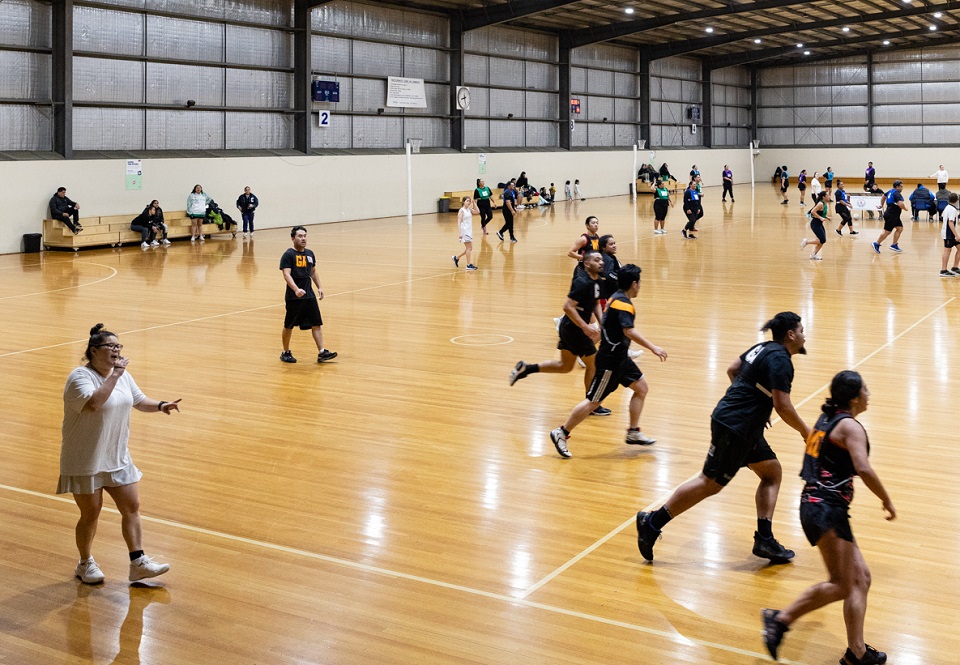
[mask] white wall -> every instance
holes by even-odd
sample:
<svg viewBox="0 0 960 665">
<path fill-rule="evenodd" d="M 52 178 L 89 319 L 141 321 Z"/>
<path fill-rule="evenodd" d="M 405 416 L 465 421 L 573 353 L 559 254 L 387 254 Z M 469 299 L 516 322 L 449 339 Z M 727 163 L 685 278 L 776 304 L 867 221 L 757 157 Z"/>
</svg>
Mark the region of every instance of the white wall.
<svg viewBox="0 0 960 665">
<path fill-rule="evenodd" d="M 184 210 L 187 195 L 198 182 L 228 212 L 234 212 L 234 202 L 247 184 L 262 201 L 256 220 L 259 229 L 316 223 L 406 215 L 407 209 L 405 155 L 363 156 L 265 157 L 202 159 L 148 159 L 143 162 L 143 191 L 125 191 L 125 160 L 109 160 L 0 162 L 0 182 L 4 183 L 7 201 L 0 218 L 0 253 L 20 252 L 22 234 L 41 232 L 41 220 L 49 215 L 47 204 L 59 185 L 67 188 L 69 197 L 81 204 L 81 216 L 130 215 L 131 219 L 155 197 L 166 211 Z M 531 182 L 539 186 L 554 182 L 562 193 L 564 180 L 579 178 L 585 197 L 626 195 L 633 171 L 633 156 L 630 150 L 625 151 L 498 153 L 487 154 L 486 182 L 492 186 L 526 171 Z M 414 154 L 414 214 L 436 211 L 437 199 L 447 190 L 472 189 L 478 176 L 478 154 Z M 729 163 L 738 183 L 749 180 L 749 158 L 747 149 L 733 150 L 659 150 L 651 160 L 649 149 L 638 152 L 638 165 L 652 160 L 658 167 L 665 160 L 681 182 L 695 162 L 709 185 L 719 184 L 723 163 Z"/>
<path fill-rule="evenodd" d="M 824 172 L 829 165 L 838 176 L 853 180 L 855 185 L 862 185 L 862 177 L 868 162 L 872 161 L 878 178 L 902 178 L 905 182 L 905 187 L 912 188 L 920 179 L 929 184 L 929 176 L 935 172 L 940 164 L 944 164 L 947 171 L 955 175 L 952 179 L 960 184 L 960 149 L 955 147 L 907 148 L 830 148 L 819 146 L 807 148 L 779 148 L 765 149 L 761 147 L 761 153 L 756 160 L 757 181 L 762 182 L 770 179 L 778 165 L 787 165 L 792 181 L 796 183 L 796 175 L 805 168 L 810 176 L 815 171 Z"/>
</svg>

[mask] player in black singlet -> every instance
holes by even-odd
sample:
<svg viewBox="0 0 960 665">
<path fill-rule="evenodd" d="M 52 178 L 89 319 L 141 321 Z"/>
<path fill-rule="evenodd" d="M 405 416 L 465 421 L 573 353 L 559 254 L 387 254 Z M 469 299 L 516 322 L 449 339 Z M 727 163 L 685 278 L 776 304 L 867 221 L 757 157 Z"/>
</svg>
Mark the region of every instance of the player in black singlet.
<svg viewBox="0 0 960 665">
<path fill-rule="evenodd" d="M 807 439 L 801 476 L 805 482 L 800 501 L 800 521 L 809 542 L 819 548 L 830 579 L 810 587 L 785 610 L 764 609 L 762 613 L 764 625 L 764 641 L 774 660 L 784 634 L 800 616 L 836 601 L 843 600 L 848 646 L 840 665 L 878 665 L 886 662 L 886 654 L 865 644 L 863 636 L 864 618 L 871 579 L 869 571 L 851 531 L 848 511 L 854 495 L 853 478 L 859 474 L 865 485 L 881 500 L 888 521 L 896 518 L 896 511 L 884 487 L 869 462 L 869 441 L 864 427 L 854 418 L 867 409 L 870 394 L 858 372 L 846 370 L 838 373 L 832 380 L 830 397 L 822 408 L 823 412 Z"/>
<path fill-rule="evenodd" d="M 582 273 L 583 269 L 582 260 L 583 252 L 587 249 L 595 251 L 599 251 L 599 237 L 598 233 L 599 221 L 597 217 L 591 215 L 586 218 L 585 223 L 586 230 L 574 243 L 568 253 L 568 257 L 578 260 L 575 267 L 574 274 Z"/>
</svg>

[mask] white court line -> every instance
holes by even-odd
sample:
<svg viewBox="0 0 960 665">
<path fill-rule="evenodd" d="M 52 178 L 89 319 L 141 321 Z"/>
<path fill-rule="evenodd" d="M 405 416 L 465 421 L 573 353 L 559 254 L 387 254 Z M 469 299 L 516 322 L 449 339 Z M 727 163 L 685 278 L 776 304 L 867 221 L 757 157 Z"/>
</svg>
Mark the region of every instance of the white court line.
<svg viewBox="0 0 960 665">
<path fill-rule="evenodd" d="M 765 654 L 718 643 L 686 637 L 675 631 L 666 631 L 532 601 L 503 594 L 450 583 L 330 556 L 310 551 L 262 541 L 141 514 L 141 520 L 190 532 L 323 562 L 360 571 L 413 582 L 530 608 L 621 628 L 664 638 L 671 642 L 687 646 L 691 644 L 754 658 L 766 658 Z M 34 491 L 0 484 L 0 489 L 35 497 L 73 504 L 71 500 Z M 118 511 L 105 505 L 103 511 L 119 515 Z M 803 665 L 794 661 L 783 659 L 779 661 L 790 665 Z"/>
<path fill-rule="evenodd" d="M 113 267 L 90 262 L 78 262 L 75 263 L 81 263 L 106 268 L 113 273 L 108 276 L 89 283 L 45 291 L 23 294 L 0 297 L 0 300 L 13 299 L 60 292 L 94 285 L 107 280 L 111 279 L 117 275 L 118 271 Z M 59 263 L 60 265 L 68 263 L 65 261 Z M 51 265 L 57 265 L 56 262 Z M 36 264 L 41 266 L 44 264 Z"/>
<path fill-rule="evenodd" d="M 201 317 L 193 319 L 174 322 L 121 332 L 117 335 L 133 334 L 205 321 L 280 307 L 280 303 L 268 305 Z M 406 284 L 450 275 L 452 271 L 448 271 L 434 275 L 367 287 L 325 295 L 324 299 Z M 80 339 L 66 342 L 4 353 L 0 354 L 0 358 L 18 355 L 32 352 L 85 343 L 87 339 Z"/>
</svg>

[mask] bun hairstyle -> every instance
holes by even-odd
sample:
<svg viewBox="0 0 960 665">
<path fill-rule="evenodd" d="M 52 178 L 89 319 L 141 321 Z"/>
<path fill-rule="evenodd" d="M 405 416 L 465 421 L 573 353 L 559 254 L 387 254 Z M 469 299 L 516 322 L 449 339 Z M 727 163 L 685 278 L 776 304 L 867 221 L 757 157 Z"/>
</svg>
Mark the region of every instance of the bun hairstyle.
<svg viewBox="0 0 960 665">
<path fill-rule="evenodd" d="M 105 340 L 110 337 L 116 337 L 116 334 L 105 329 L 104 324 L 99 323 L 90 329 L 90 335 L 84 355 L 87 361 L 92 361 L 91 349 L 104 343 Z"/>
<path fill-rule="evenodd" d="M 831 417 L 839 410 L 848 410 L 851 401 L 859 396 L 863 387 L 863 378 L 857 371 L 845 370 L 838 373 L 833 377 L 830 388 L 830 395 L 821 408 L 823 413 Z"/>
<path fill-rule="evenodd" d="M 783 343 L 788 332 L 795 330 L 801 322 L 801 317 L 793 312 L 787 311 L 778 313 L 774 318 L 765 323 L 761 330 L 762 333 L 770 329 L 774 342 Z"/>
</svg>

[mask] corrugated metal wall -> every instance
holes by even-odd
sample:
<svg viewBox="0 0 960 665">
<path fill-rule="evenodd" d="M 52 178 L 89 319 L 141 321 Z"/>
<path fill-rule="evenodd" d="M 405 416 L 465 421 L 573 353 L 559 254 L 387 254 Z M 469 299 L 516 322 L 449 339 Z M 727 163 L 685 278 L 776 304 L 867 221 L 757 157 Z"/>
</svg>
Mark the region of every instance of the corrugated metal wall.
<svg viewBox="0 0 960 665">
<path fill-rule="evenodd" d="M 636 49 L 606 44 L 597 44 L 574 49 L 571 53 L 571 96 L 580 100 L 581 108 L 580 114 L 573 116 L 577 123 L 571 137 L 571 145 L 579 147 L 632 146 L 640 136 L 639 125 L 641 118 L 639 95 L 639 55 Z"/>
<path fill-rule="evenodd" d="M 0 104 L 0 151 L 51 151 L 53 147 L 53 117 L 51 99 L 51 7 L 36 0 L 7 0 L 0 5 L 0 43 L 4 48 L 0 53 L 0 96 L 6 103 Z"/>
<path fill-rule="evenodd" d="M 751 83 L 749 70 L 744 67 L 729 67 L 713 71 L 711 80 L 712 100 L 712 147 L 745 147 L 749 145 L 751 124 L 750 112 L 751 106 Z"/>
<path fill-rule="evenodd" d="M 691 124 L 687 119 L 687 108 L 693 105 L 702 105 L 703 100 L 701 63 L 698 59 L 685 57 L 672 57 L 651 62 L 650 68 L 651 130 L 650 146 L 662 147 L 685 146 L 703 146 L 703 132 L 698 130 L 697 134 L 692 133 Z"/>
</svg>

